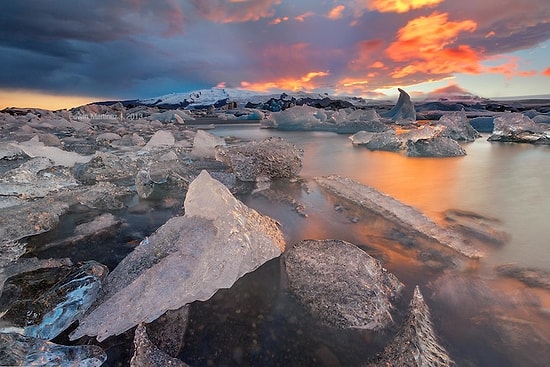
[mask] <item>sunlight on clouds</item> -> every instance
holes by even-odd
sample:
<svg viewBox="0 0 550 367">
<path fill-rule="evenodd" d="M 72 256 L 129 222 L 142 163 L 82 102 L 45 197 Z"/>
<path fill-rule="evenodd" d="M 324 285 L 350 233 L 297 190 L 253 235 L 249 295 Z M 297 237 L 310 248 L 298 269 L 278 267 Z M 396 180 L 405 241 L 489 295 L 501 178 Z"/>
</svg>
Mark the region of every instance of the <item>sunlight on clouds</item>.
<svg viewBox="0 0 550 367">
<path fill-rule="evenodd" d="M 329 72 L 317 71 L 310 72 L 299 78 L 281 78 L 275 81 L 251 83 L 243 80 L 240 84 L 242 88 L 259 92 L 266 92 L 280 90 L 289 90 L 293 91 L 306 90 L 311 90 L 320 87 L 312 80 L 319 77 L 329 76 Z"/>
<path fill-rule="evenodd" d="M 543 71 L 543 75 L 548 76 L 550 76 L 550 67 L 547 68 L 547 69 Z"/>
<path fill-rule="evenodd" d="M 308 11 L 295 17 L 294 18 L 296 21 L 303 22 L 307 19 L 306 18 L 310 17 L 315 15 L 315 13 L 311 11 Z"/>
<path fill-rule="evenodd" d="M 355 17 L 359 17 L 363 14 L 365 10 L 372 11 L 377 11 L 383 13 L 388 12 L 405 13 L 411 10 L 429 7 L 434 7 L 445 1 L 443 0 L 353 0 L 352 5 Z"/>
<path fill-rule="evenodd" d="M 340 19 L 343 17 L 343 11 L 345 10 L 345 6 L 343 5 L 339 5 L 330 10 L 330 11 L 327 16 L 328 18 L 333 20 Z"/>
<path fill-rule="evenodd" d="M 467 20 L 455 22 L 448 20 L 448 13 L 441 13 L 435 12 L 428 16 L 422 16 L 409 21 L 403 28 L 399 29 L 397 36 L 397 40 L 389 46 L 386 52 L 394 61 L 404 61 L 427 55 L 431 56 L 435 53 L 440 51 L 446 46 L 453 43 L 460 32 L 464 31 L 473 32 L 477 26 L 475 22 L 471 20 Z"/>
</svg>

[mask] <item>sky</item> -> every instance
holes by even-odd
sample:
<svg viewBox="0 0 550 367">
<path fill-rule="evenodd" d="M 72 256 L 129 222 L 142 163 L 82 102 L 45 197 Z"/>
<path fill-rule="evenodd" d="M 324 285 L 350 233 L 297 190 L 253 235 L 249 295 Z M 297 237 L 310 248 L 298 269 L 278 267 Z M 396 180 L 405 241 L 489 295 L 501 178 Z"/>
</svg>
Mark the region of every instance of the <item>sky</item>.
<svg viewBox="0 0 550 367">
<path fill-rule="evenodd" d="M 165 0 L 26 0 L 4 2 L 0 14 L 0 106 L 63 108 L 94 101 L 145 98 L 212 87 L 241 88 L 262 92 L 305 91 L 376 98 L 396 94 L 399 87 L 418 97 L 431 93 L 469 93 L 488 98 L 550 94 L 550 7 L 547 0 Z"/>
</svg>

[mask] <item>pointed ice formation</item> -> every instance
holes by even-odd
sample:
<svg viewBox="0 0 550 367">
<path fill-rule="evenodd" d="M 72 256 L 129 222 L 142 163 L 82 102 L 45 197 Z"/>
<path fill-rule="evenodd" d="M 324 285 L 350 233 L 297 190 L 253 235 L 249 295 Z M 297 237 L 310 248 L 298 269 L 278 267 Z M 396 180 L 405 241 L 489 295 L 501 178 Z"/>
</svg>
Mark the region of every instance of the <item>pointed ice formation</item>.
<svg viewBox="0 0 550 367">
<path fill-rule="evenodd" d="M 413 104 L 409 95 L 405 91 L 400 88 L 397 88 L 400 94 L 397 102 L 395 106 L 389 111 L 380 115 L 383 117 L 388 118 L 393 121 L 408 120 L 412 121 L 416 121 L 416 112 Z"/>
<path fill-rule="evenodd" d="M 226 186 L 211 178 L 207 171 L 203 171 L 190 185 L 185 201 L 185 216 L 172 218 L 138 246 L 109 274 L 104 288 L 105 295 L 94 309 L 82 319 L 79 326 L 70 337 L 76 339 L 85 335 L 96 336 L 100 341 L 110 336 L 119 334 L 143 322 L 151 322 L 169 310 L 174 310 L 194 301 L 209 299 L 219 288 L 228 288 L 243 275 L 254 270 L 265 262 L 280 255 L 285 247 L 284 239 L 275 221 L 252 210 L 233 197 Z"/>
<path fill-rule="evenodd" d="M 225 140 L 221 137 L 216 136 L 207 132 L 203 130 L 198 130 L 195 136 L 193 143 L 193 147 L 191 153 L 191 155 L 195 157 L 206 158 L 215 158 L 215 146 L 225 146 L 226 144 Z"/>
<path fill-rule="evenodd" d="M 429 309 L 425 302 L 418 286 L 416 286 L 409 307 L 409 312 L 405 321 L 395 337 L 385 348 L 376 362 L 369 364 L 368 367 L 387 366 L 430 367 L 447 367 L 455 365 L 443 347 L 437 341 L 433 328 Z"/>
</svg>

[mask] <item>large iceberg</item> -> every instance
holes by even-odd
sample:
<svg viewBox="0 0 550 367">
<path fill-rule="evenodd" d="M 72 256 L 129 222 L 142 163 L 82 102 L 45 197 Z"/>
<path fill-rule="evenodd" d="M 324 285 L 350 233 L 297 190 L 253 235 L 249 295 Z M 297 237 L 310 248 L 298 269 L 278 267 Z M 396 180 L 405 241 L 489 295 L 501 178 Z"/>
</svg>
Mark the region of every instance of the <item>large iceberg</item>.
<svg viewBox="0 0 550 367">
<path fill-rule="evenodd" d="M 529 117 L 521 113 L 504 113 L 494 119 L 494 129 L 492 135 L 487 139 L 491 141 L 525 143 L 541 144 L 550 145 L 550 129 L 546 124 L 536 123 Z"/>
<path fill-rule="evenodd" d="M 226 186 L 211 178 L 205 170 L 190 184 L 185 201 L 185 215 L 172 218 L 146 239 L 109 274 L 104 289 L 106 294 L 93 310 L 81 320 L 79 327 L 70 335 L 73 340 L 85 335 L 96 336 L 101 341 L 112 335 L 117 335 L 143 322 L 151 322 L 169 310 L 174 310 L 194 301 L 209 299 L 219 288 L 228 288 L 243 275 L 254 270 L 265 262 L 280 255 L 286 246 L 283 236 L 275 221 L 252 210 L 233 197 Z"/>
<path fill-rule="evenodd" d="M 389 111 L 380 115 L 383 117 L 388 118 L 394 121 L 398 121 L 402 120 L 409 121 L 416 121 L 416 112 L 413 104 L 409 95 L 402 89 L 398 88 L 400 94 L 397 102 L 395 106 Z"/>
</svg>

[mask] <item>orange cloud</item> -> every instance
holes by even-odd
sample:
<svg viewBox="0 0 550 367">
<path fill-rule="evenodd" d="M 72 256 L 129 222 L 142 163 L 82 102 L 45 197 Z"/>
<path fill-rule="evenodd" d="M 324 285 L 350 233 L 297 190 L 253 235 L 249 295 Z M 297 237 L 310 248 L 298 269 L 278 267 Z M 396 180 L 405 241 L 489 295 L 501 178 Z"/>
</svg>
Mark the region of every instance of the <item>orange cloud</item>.
<svg viewBox="0 0 550 367">
<path fill-rule="evenodd" d="M 275 90 L 290 90 L 294 91 L 305 90 L 311 90 L 320 87 L 314 81 L 315 78 L 328 76 L 330 72 L 318 71 L 312 71 L 314 72 L 309 72 L 301 77 L 297 78 L 282 78 L 272 81 L 252 83 L 243 80 L 240 84 L 242 88 L 259 92 L 267 92 Z"/>
<path fill-rule="evenodd" d="M 345 6 L 343 5 L 339 5 L 330 10 L 327 16 L 328 18 L 333 20 L 340 19 L 343 17 L 343 12 L 345 8 Z"/>
<path fill-rule="evenodd" d="M 381 12 L 388 12 L 405 13 L 411 10 L 423 8 L 428 7 L 433 7 L 443 2 L 445 0 L 368 0 L 367 2 L 359 0 L 355 5 L 356 11 L 356 15 L 362 14 L 362 11 L 366 9 L 371 10 L 375 10 Z"/>
<path fill-rule="evenodd" d="M 288 15 L 283 17 L 279 17 L 272 20 L 269 24 L 274 25 L 276 25 L 282 23 L 284 21 L 288 21 L 289 19 Z"/>
<path fill-rule="evenodd" d="M 546 76 L 550 76 L 550 67 L 549 67 L 545 70 L 544 70 L 542 74 Z"/>
<path fill-rule="evenodd" d="M 294 18 L 297 21 L 304 22 L 306 18 L 310 17 L 315 15 L 315 13 L 311 11 L 308 11 L 304 13 L 299 15 Z"/>
<path fill-rule="evenodd" d="M 471 20 L 466 20 L 458 22 L 448 21 L 448 13 L 441 13 L 435 12 L 430 15 L 416 18 L 410 21 L 402 28 L 397 32 L 397 40 L 389 46 L 386 51 L 387 55 L 395 61 L 405 61 L 421 57 L 424 55 L 432 56 L 434 53 L 439 52 L 446 46 L 455 42 L 458 34 L 463 31 L 473 32 L 477 26 L 475 22 Z"/>
<path fill-rule="evenodd" d="M 359 70 L 368 69 L 369 67 L 373 67 L 378 68 L 381 62 L 377 60 L 383 52 L 384 41 L 379 39 L 374 39 L 370 40 L 366 40 L 362 41 L 357 44 L 357 56 L 349 64 L 349 68 L 352 70 Z"/>
</svg>

